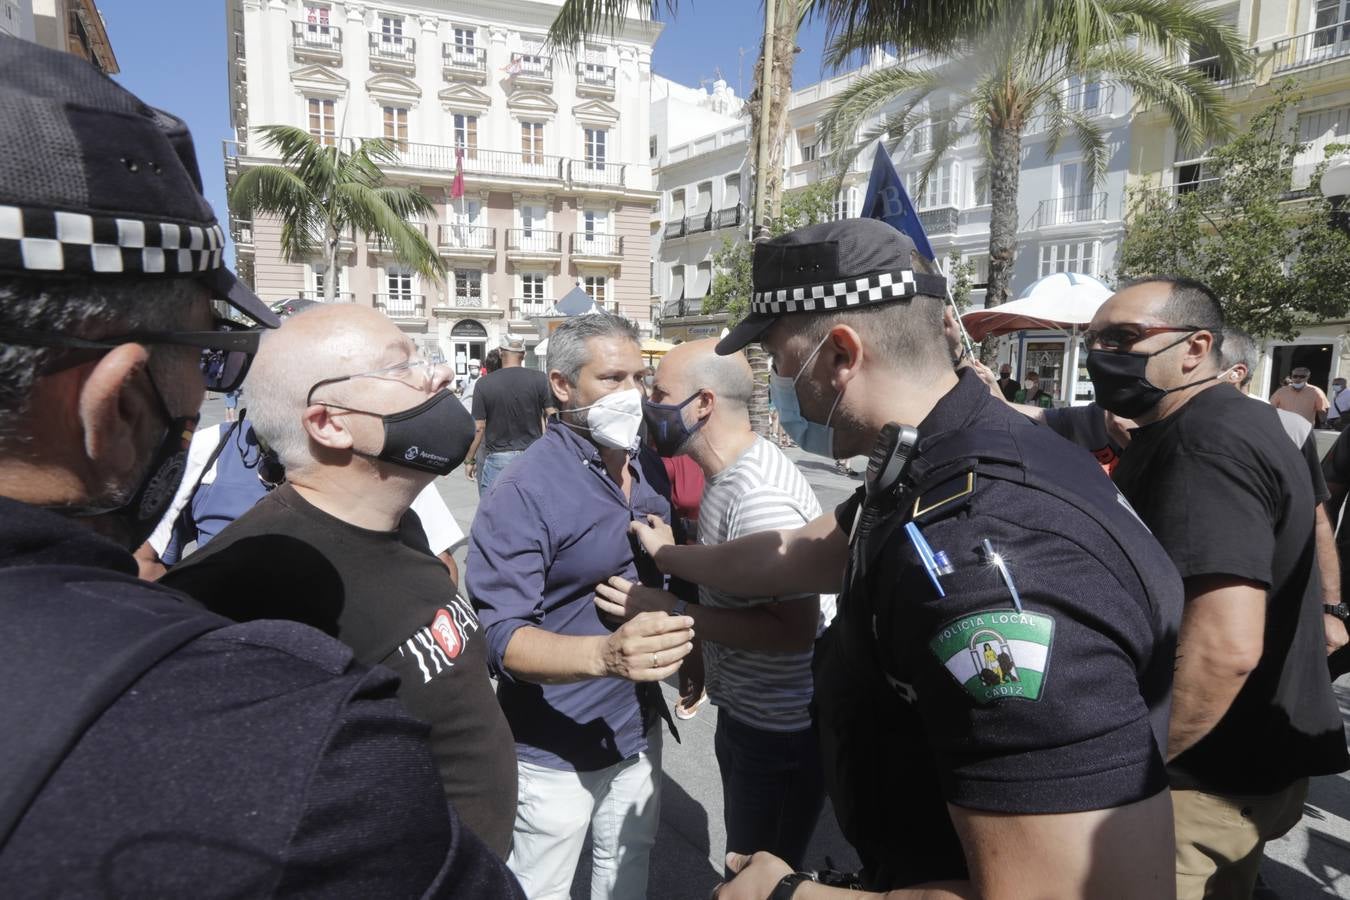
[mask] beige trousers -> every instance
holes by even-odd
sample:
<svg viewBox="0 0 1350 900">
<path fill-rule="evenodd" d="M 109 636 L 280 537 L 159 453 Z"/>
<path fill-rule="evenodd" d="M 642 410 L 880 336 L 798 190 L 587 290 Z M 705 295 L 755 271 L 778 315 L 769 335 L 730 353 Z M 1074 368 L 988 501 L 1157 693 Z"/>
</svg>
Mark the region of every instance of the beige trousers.
<svg viewBox="0 0 1350 900">
<path fill-rule="evenodd" d="M 1176 865 L 1178 900 L 1246 900 L 1252 895 L 1266 842 L 1281 837 L 1297 824 L 1301 817 L 1308 790 L 1308 779 L 1301 779 L 1278 793 L 1267 795 L 1217 795 L 1194 790 L 1172 790 L 1172 798 L 1177 846 Z"/>
</svg>

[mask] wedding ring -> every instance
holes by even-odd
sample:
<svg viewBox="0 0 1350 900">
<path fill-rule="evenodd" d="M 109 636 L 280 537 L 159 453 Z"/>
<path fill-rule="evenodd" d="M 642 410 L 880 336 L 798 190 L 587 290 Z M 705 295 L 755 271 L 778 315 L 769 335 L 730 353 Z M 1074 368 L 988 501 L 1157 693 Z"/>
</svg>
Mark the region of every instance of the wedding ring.
<svg viewBox="0 0 1350 900">
<path fill-rule="evenodd" d="M 653 652 L 652 657 L 652 668 L 659 668 L 658 658 L 658 654 Z"/>
</svg>

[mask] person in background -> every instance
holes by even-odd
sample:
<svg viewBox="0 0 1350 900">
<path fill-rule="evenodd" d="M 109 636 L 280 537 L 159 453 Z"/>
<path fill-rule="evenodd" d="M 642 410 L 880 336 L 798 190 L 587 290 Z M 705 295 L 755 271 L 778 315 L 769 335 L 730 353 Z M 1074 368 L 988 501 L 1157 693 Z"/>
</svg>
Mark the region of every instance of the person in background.
<svg viewBox="0 0 1350 900">
<path fill-rule="evenodd" d="M 1181 899 L 1252 896 L 1265 843 L 1286 833 L 1302 818 L 1309 776 L 1339 772 L 1350 766 L 1341 715 L 1327 679 L 1321 586 L 1316 567 L 1314 498 L 1306 463 L 1285 433 L 1274 410 L 1225 386 L 1232 379 L 1219 351 L 1225 334 L 1222 305 L 1208 286 L 1179 277 L 1149 276 L 1126 283 L 1098 309 L 1084 339 L 1098 404 L 1139 424 L 1112 477 L 1134 510 L 1168 552 L 1185 583 L 1185 605 L 1179 639 L 1167 752 L 1176 837 L 1176 889 Z"/>
<path fill-rule="evenodd" d="M 1293 412 L 1303 417 L 1315 428 L 1322 427 L 1325 423 L 1330 406 L 1328 399 L 1323 391 L 1318 387 L 1309 383 L 1310 371 L 1307 367 L 1297 367 L 1291 371 L 1288 384 L 1277 390 L 1270 398 L 1270 405 L 1276 408 Z"/>
<path fill-rule="evenodd" d="M 502 859 L 508 853 L 517 792 L 511 734 L 488 679 L 486 646 L 477 617 L 430 549 L 410 504 L 435 479 L 459 465 L 472 438 L 472 421 L 447 388 L 450 369 L 425 361 L 405 334 L 381 312 L 350 303 L 314 306 L 288 319 L 262 346 L 251 374 L 253 427 L 285 468 L 287 480 L 160 580 L 235 621 L 284 618 L 310 625 L 350 646 L 362 664 L 388 667 L 400 677 L 398 696 L 412 714 L 431 726 L 430 740 L 446 795 L 468 826 Z"/>
<path fill-rule="evenodd" d="M 1003 363 L 1000 368 L 997 386 L 1004 399 L 1009 402 L 1015 402 L 1016 396 L 1023 386 L 1012 377 L 1012 366 L 1008 363 Z"/>
<path fill-rule="evenodd" d="M 477 383 L 484 373 L 480 359 L 472 358 L 468 360 L 466 375 L 463 382 L 460 386 L 460 399 L 466 411 L 472 411 L 472 402 Z"/>
<path fill-rule="evenodd" d="M 1344 378 L 1337 377 L 1332 384 L 1332 393 L 1329 399 L 1329 410 L 1327 416 L 1327 426 L 1338 431 L 1344 430 L 1350 423 L 1350 391 L 1346 391 L 1346 382 Z"/>
<path fill-rule="evenodd" d="M 470 534 L 466 584 L 485 631 L 491 669 L 498 678 L 498 699 L 516 739 L 520 790 L 509 865 L 533 900 L 561 900 L 568 897 L 588 829 L 592 836 L 591 897 L 639 898 L 647 895 L 650 857 L 660 819 L 661 718 L 670 716 L 656 683 L 678 672 L 693 647 L 692 618 L 658 613 L 642 614 L 612 630 L 594 607 L 595 586 L 616 575 L 656 588 L 667 583 L 627 533 L 631 520 L 651 515 L 668 522 L 671 514 L 664 471 L 655 455 L 640 447 L 643 364 L 636 325 L 605 313 L 568 318 L 549 336 L 548 377 L 559 415 L 482 497 Z"/>
<path fill-rule="evenodd" d="M 672 594 L 615 578 L 597 587 L 596 606 L 622 620 L 648 610 L 691 616 L 705 656 L 707 692 L 718 709 L 715 749 L 722 782 L 727 851 L 744 854 L 767 849 L 798 870 L 825 799 L 819 740 L 811 718 L 813 644 L 834 616 L 834 598 L 809 592 L 777 597 L 743 597 L 701 586 L 698 604 L 685 604 Z M 700 544 L 719 544 L 751 533 L 804 526 L 822 513 L 816 496 L 795 465 L 750 427 L 749 405 L 755 382 L 744 353 L 718 356 L 715 338 L 681 344 L 663 358 L 645 414 L 651 440 L 662 457 L 693 460 L 707 480 Z"/>
<path fill-rule="evenodd" d="M 242 388 L 227 392 L 224 396 L 225 422 L 230 423 L 236 421 L 239 401 L 242 392 Z"/>
<path fill-rule="evenodd" d="M 556 412 L 554 399 L 545 374 L 523 366 L 526 349 L 523 339 L 513 337 L 500 347 L 501 368 L 482 379 L 475 391 L 471 410 L 475 424 L 475 433 L 465 468 L 465 477 L 477 480 L 480 497 L 487 493 L 496 479 L 507 466 L 542 436 L 548 419 Z M 476 462 L 480 449 L 483 457 L 481 466 Z"/>
<path fill-rule="evenodd" d="M 1028 371 L 1024 377 L 1022 388 L 1014 392 L 1013 403 L 1048 408 L 1053 407 L 1053 396 L 1041 389 L 1039 375 L 1034 371 Z"/>
</svg>

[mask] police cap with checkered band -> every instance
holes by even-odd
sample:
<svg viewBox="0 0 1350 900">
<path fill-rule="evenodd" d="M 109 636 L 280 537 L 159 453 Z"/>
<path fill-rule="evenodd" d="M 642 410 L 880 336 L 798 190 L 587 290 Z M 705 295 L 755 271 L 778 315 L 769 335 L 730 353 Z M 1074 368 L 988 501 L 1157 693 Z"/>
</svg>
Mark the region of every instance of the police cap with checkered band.
<svg viewBox="0 0 1350 900">
<path fill-rule="evenodd" d="M 260 324 L 274 327 L 280 322 L 272 311 L 223 265 L 224 232 L 204 196 L 191 136 L 182 120 L 148 106 L 80 58 L 0 34 L 0 192 L 0 274 L 47 278 L 193 278 L 203 283 L 216 296 Z"/>
<path fill-rule="evenodd" d="M 802 313 L 842 312 L 910 298 L 917 294 L 943 298 L 947 292 L 944 276 L 915 270 L 915 260 L 921 260 L 909 238 L 891 226 L 877 219 L 846 219 L 803 228 L 755 245 L 753 257 L 753 289 L 749 316 L 716 345 L 718 354 L 731 354 L 758 339 L 781 317 Z"/>
</svg>

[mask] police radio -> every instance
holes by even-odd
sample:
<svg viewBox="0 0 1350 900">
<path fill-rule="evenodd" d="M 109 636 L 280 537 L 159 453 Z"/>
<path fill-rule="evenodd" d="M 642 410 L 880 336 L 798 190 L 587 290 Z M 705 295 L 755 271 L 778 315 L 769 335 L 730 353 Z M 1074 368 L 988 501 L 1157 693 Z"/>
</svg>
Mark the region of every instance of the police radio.
<svg viewBox="0 0 1350 900">
<path fill-rule="evenodd" d="M 908 466 L 919 438 L 918 430 L 912 426 L 889 423 L 882 428 L 870 456 L 865 476 L 865 493 L 869 503 L 880 499 L 895 490 Z"/>
</svg>

